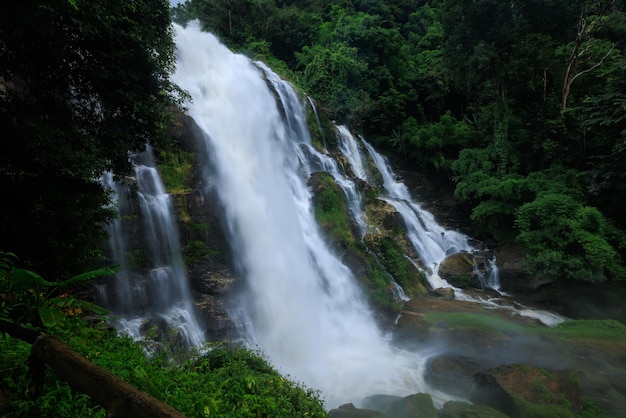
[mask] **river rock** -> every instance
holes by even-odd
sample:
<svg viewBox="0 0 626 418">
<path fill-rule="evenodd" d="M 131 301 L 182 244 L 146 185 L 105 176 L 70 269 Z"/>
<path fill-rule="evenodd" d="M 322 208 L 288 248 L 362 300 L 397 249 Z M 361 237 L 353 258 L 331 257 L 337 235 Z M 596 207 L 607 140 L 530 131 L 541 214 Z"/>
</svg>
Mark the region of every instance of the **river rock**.
<svg viewBox="0 0 626 418">
<path fill-rule="evenodd" d="M 472 376 L 480 370 L 485 368 L 486 364 L 475 357 L 469 357 L 461 355 L 439 355 L 428 360 L 426 366 L 424 379 L 433 387 L 446 393 L 463 398 L 469 398 L 472 381 Z"/>
<path fill-rule="evenodd" d="M 454 300 L 455 298 L 455 292 L 453 288 L 438 288 L 428 291 L 428 296 L 430 297 L 443 299 L 448 300 Z"/>
<path fill-rule="evenodd" d="M 438 413 L 438 418 L 509 418 L 505 414 L 494 409 L 483 405 L 474 405 L 469 403 L 457 401 L 450 401 L 445 403 L 442 409 Z"/>
<path fill-rule="evenodd" d="M 345 404 L 338 407 L 329 411 L 329 416 L 332 418 L 385 418 L 386 416 L 381 412 L 373 410 L 357 408 L 351 403 L 348 404 Z"/>
<path fill-rule="evenodd" d="M 477 266 L 482 263 L 484 266 L 484 257 L 477 257 L 476 255 L 465 252 L 460 252 L 446 257 L 440 264 L 438 273 L 441 278 L 445 280 L 453 286 L 464 289 L 471 287 L 481 288 L 481 284 L 476 272 Z"/>
<path fill-rule="evenodd" d="M 380 411 L 384 411 L 393 404 L 401 400 L 403 396 L 380 394 L 371 395 L 363 399 L 361 403 L 361 407 L 366 409 L 370 409 Z"/>
<path fill-rule="evenodd" d="M 389 418 L 410 418 L 414 417 L 425 418 L 437 418 L 437 411 L 434 406 L 433 401 L 430 395 L 425 393 L 418 393 L 405 397 L 389 406 L 385 411 L 385 415 Z"/>
<path fill-rule="evenodd" d="M 574 372 L 566 370 L 560 371 L 548 371 L 523 364 L 512 364 L 498 367 L 474 374 L 470 400 L 474 403 L 491 407 L 513 417 L 526 416 L 527 404 L 542 405 L 547 415 L 551 407 L 554 412 L 549 415 L 555 415 L 557 410 L 567 409 L 570 413 L 577 414 L 582 410 L 582 398 L 577 376 Z"/>
</svg>

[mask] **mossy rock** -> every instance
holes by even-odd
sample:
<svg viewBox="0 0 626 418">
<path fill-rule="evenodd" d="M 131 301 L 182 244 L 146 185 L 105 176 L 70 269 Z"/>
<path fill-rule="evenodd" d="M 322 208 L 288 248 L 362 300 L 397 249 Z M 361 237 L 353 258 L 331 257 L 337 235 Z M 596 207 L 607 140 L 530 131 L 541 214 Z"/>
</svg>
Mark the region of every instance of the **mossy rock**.
<svg viewBox="0 0 626 418">
<path fill-rule="evenodd" d="M 418 393 L 405 397 L 389 406 L 385 411 L 386 416 L 389 418 L 404 418 L 408 417 L 431 418 L 437 418 L 437 411 L 434 406 L 432 398 L 429 394 L 423 393 Z"/>
<path fill-rule="evenodd" d="M 355 407 L 352 403 L 348 403 L 340 406 L 329 411 L 329 416 L 332 418 L 385 418 L 386 416 L 381 412 L 373 410 L 368 409 L 364 409 Z"/>
<path fill-rule="evenodd" d="M 524 364 L 512 364 L 498 367 L 474 374 L 472 389 L 470 393 L 470 400 L 476 404 L 486 405 L 499 410 L 511 416 L 518 416 L 522 417 L 531 416 L 572 416 L 581 412 L 583 403 L 581 392 L 576 373 L 567 370 L 553 371 L 532 367 Z"/>
<path fill-rule="evenodd" d="M 438 411 L 438 418 L 508 418 L 508 415 L 484 405 L 474 405 L 469 403 L 457 401 L 450 401 L 445 403 L 442 409 Z"/>
<path fill-rule="evenodd" d="M 465 289 L 465 288 L 474 287 L 480 288 L 480 282 L 475 272 L 475 264 L 471 254 L 464 252 L 460 252 L 446 257 L 441 263 L 438 272 L 440 277 L 455 287 Z"/>
<path fill-rule="evenodd" d="M 350 217 L 345 195 L 341 189 L 330 175 L 326 173 L 316 173 L 310 177 L 309 183 L 314 191 L 313 202 L 316 217 L 322 228 L 337 247 L 346 248 L 354 245 L 356 238 L 356 229 Z"/>
</svg>

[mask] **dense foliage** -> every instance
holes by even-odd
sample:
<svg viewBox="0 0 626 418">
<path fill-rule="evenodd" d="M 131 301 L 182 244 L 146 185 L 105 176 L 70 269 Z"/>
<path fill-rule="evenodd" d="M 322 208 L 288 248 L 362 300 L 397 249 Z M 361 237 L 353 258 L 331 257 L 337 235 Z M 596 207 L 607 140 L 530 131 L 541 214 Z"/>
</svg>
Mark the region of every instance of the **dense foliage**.
<svg viewBox="0 0 626 418">
<path fill-rule="evenodd" d="M 105 169 L 121 174 L 127 169 L 129 152 L 142 149 L 147 142 L 158 142 L 163 136 L 168 106 L 175 102 L 172 97 L 176 89 L 167 79 L 174 60 L 169 6 L 166 0 L 146 0 L 113 3 L 102 0 L 24 0 L 0 5 L 0 126 L 3 142 L 0 154 L 0 191 L 4 199 L 0 209 L 0 249 L 14 251 L 36 271 L 64 278 L 81 270 L 97 256 L 103 237 L 102 224 L 112 215 L 106 208 L 108 198 L 98 179 Z"/>
<path fill-rule="evenodd" d="M 87 396 L 72 389 L 52 372 L 46 373 L 44 381 L 38 383 L 29 369 L 31 345 L 9 335 L 19 333 L 31 333 L 30 338 L 41 333 L 54 335 L 68 343 L 72 349 L 141 390 L 169 404 L 187 416 L 256 417 L 261 416 L 284 417 L 303 416 L 320 417 L 327 416 L 318 393 L 280 375 L 260 354 L 239 347 L 219 344 L 204 347 L 196 353 L 180 352 L 181 349 L 147 339 L 142 342 L 120 337 L 97 316 L 108 312 L 94 304 L 81 300 L 66 291 L 70 288 L 100 275 L 112 273 L 108 268 L 84 273 L 62 282 L 51 282 L 32 271 L 19 267 L 19 262 L 13 254 L 0 252 L 0 401 L 0 415 L 8 417 L 91 417 L 106 416 L 106 411 Z M 42 383 L 42 388 L 33 389 Z"/>
<path fill-rule="evenodd" d="M 285 74 L 308 92 L 327 116 L 365 134 L 368 139 L 395 155 L 410 169 L 428 173 L 430 179 L 455 183 L 457 197 L 471 212 L 473 236 L 517 241 L 528 250 L 528 265 L 532 272 L 553 278 L 591 281 L 624 279 L 625 228 L 626 104 L 626 9 L 624 1 L 517 0 L 508 3 L 491 0 L 423 0 L 419 1 L 349 0 L 337 1 L 263 0 L 190 0 L 174 9 L 175 21 L 200 20 L 205 28 L 218 34 L 231 47 L 267 60 L 280 61 Z"/>
<path fill-rule="evenodd" d="M 174 364 L 168 356 L 159 354 L 147 358 L 142 347 L 129 338 L 119 338 L 114 332 L 86 327 L 78 321 L 63 330 L 56 330 L 57 335 L 78 352 L 98 365 L 114 373 L 141 390 L 169 404 L 189 417 L 256 417 L 260 416 L 283 417 L 304 416 L 327 417 L 317 393 L 283 377 L 255 352 L 236 347 L 216 345 L 207 348 L 206 354 L 192 356 L 180 364 Z M 12 407 L 6 417 L 106 417 L 106 411 L 94 403 L 85 395 L 75 391 L 50 372 L 46 374 L 41 396 L 35 397 L 24 389 L 31 385 L 27 362 L 30 351 L 30 345 L 0 333 L 0 384 Z"/>
</svg>

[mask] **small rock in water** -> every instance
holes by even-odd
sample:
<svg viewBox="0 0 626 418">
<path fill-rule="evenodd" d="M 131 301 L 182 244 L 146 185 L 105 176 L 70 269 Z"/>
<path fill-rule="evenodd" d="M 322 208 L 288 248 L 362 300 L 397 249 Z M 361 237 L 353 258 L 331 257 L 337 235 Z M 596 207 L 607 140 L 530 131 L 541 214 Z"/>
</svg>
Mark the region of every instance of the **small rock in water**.
<svg viewBox="0 0 626 418">
<path fill-rule="evenodd" d="M 431 297 L 444 299 L 449 300 L 454 300 L 455 298 L 455 292 L 453 288 L 435 288 L 437 289 L 430 290 L 427 294 Z"/>
</svg>

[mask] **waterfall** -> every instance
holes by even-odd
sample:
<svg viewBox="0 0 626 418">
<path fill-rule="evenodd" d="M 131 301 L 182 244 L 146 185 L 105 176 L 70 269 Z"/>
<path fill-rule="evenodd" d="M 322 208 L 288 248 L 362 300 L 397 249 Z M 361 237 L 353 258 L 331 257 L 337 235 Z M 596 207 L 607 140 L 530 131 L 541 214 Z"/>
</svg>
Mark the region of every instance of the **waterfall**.
<svg viewBox="0 0 626 418">
<path fill-rule="evenodd" d="M 237 298 L 230 315 L 239 324 L 242 337 L 252 347 L 260 349 L 280 372 L 321 392 L 328 408 L 375 394 L 405 395 L 426 391 L 423 375 L 425 356 L 391 347 L 388 338 L 378 328 L 353 274 L 329 248 L 315 220 L 307 178 L 313 171 L 332 168 L 328 158 L 315 150 L 311 144 L 302 102 L 291 87 L 262 65 L 230 51 L 213 35 L 201 32 L 196 22 L 184 27 L 174 25 L 178 64 L 172 80 L 191 95 L 192 100 L 186 104 L 188 111 L 202 131 L 207 154 L 212 159 L 206 172 L 223 208 L 227 237 L 236 255 L 236 267 L 245 282 L 245 288 Z M 427 390 L 438 399 L 437 391 Z"/>
<path fill-rule="evenodd" d="M 420 258 L 427 271 L 428 281 L 432 288 L 441 288 L 452 287 L 449 283 L 441 278 L 438 273 L 439 264 L 447 256 L 461 251 L 472 252 L 476 251 L 469 243 L 468 237 L 459 232 L 446 230 L 435 221 L 434 216 L 414 201 L 405 185 L 398 181 L 388 161 L 375 150 L 373 146 L 361 138 L 363 145 L 367 150 L 382 179 L 386 194 L 378 198 L 395 207 L 405 223 L 407 236 Z M 509 310 L 518 315 L 535 318 L 548 326 L 554 326 L 564 321 L 563 317 L 547 311 L 529 308 L 519 303 L 512 305 L 502 304 L 499 298 L 472 296 L 455 287 L 455 295 L 458 300 L 480 303 L 489 308 Z M 340 137 L 339 149 L 348 160 L 355 175 L 372 185 L 376 182 L 371 175 L 367 174 L 365 158 L 359 143 L 346 126 L 338 126 L 338 132 Z M 499 271 L 496 264 L 496 258 L 492 257 L 475 264 L 475 271 L 483 289 L 487 288 L 497 291 L 501 296 Z M 394 282 L 397 291 L 402 289 Z M 480 263 L 482 269 L 478 268 Z"/>
<path fill-rule="evenodd" d="M 500 284 L 499 271 L 496 264 L 496 259 L 497 258 L 493 257 L 484 261 L 485 265 L 483 270 L 476 268 L 477 272 L 477 276 L 481 283 L 481 287 L 484 289 L 491 289 L 500 292 Z M 478 267 L 478 264 L 475 265 Z"/>
<path fill-rule="evenodd" d="M 198 347 L 204 343 L 204 333 L 195 316 L 195 311 L 189 291 L 184 264 L 182 260 L 178 234 L 169 195 L 166 192 L 154 163 L 151 148 L 147 147 L 146 151 L 134 157 L 134 166 L 137 185 L 136 195 L 133 194 L 128 186 L 114 181 L 112 173 L 105 173 L 102 177 L 102 182 L 111 189 L 114 203 L 120 212 L 120 216 L 109 226 L 109 241 L 113 261 L 121 266 L 121 270 L 113 279 L 115 283 L 112 287 L 100 286 L 97 296 L 102 304 L 112 311 L 113 324 L 122 333 L 127 334 L 136 339 L 142 339 L 151 326 L 176 330 L 179 341 L 184 347 Z M 143 255 L 146 270 L 138 271 L 128 259 L 128 254 L 133 254 L 133 240 L 142 239 L 148 244 L 147 253 Z M 140 231 L 126 231 L 123 218 L 131 213 L 131 203 L 134 196 L 138 200 L 143 226 Z"/>
<path fill-rule="evenodd" d="M 324 134 L 319 116 L 318 110 L 313 99 L 307 95 L 307 99 L 316 119 L 316 124 L 322 140 L 324 149 L 326 150 L 328 148 L 326 143 L 326 139 L 324 136 Z"/>
<path fill-rule="evenodd" d="M 441 261 L 448 255 L 462 251 L 474 251 L 468 242 L 468 237 L 456 231 L 447 230 L 438 224 L 432 214 L 424 209 L 413 200 L 405 184 L 401 182 L 396 181 L 395 176 L 387 160 L 374 149 L 370 144 L 363 140 L 365 146 L 383 179 L 383 185 L 388 195 L 380 198 L 396 208 L 406 224 L 408 237 L 418 253 L 425 267 L 430 270 L 430 277 L 436 276 L 436 269 Z M 439 283 L 430 283 L 437 286 Z"/>
<path fill-rule="evenodd" d="M 451 286 L 437 275 L 438 266 L 447 255 L 462 251 L 474 251 L 468 242 L 468 237 L 455 231 L 446 230 L 435 221 L 434 216 L 413 200 L 405 184 L 396 180 L 396 177 L 388 161 L 381 155 L 365 139 L 361 140 L 382 179 L 384 189 L 387 193 L 379 198 L 393 206 L 401 216 L 405 224 L 408 238 L 421 259 L 422 264 L 427 271 L 428 280 L 433 288 L 444 287 Z M 365 157 L 359 143 L 345 126 L 339 126 L 338 131 L 340 136 L 339 149 L 348 160 L 355 175 L 361 179 L 371 184 L 375 183 L 374 179 L 367 173 Z"/>
<path fill-rule="evenodd" d="M 344 125 L 337 126 L 339 134 L 338 148 L 347 159 L 354 174 L 354 176 L 369 183 L 373 182 L 368 175 L 365 166 L 365 160 L 361 148 L 348 128 Z"/>
<path fill-rule="evenodd" d="M 349 211 L 360 232 L 362 238 L 367 230 L 367 218 L 362 206 L 362 199 L 355 183 L 342 173 L 336 161 L 327 155 L 320 152 L 313 147 L 306 121 L 306 116 L 303 105 L 291 86 L 280 78 L 262 63 L 255 61 L 255 65 L 262 69 L 265 77 L 279 97 L 278 105 L 280 106 L 285 119 L 288 130 L 286 136 L 300 145 L 292 148 L 292 152 L 297 155 L 301 170 L 308 178 L 314 171 L 322 171 L 330 174 L 343 191 L 346 198 Z M 312 101 L 309 97 L 308 101 L 310 106 L 315 109 Z M 318 115 L 315 110 L 315 115 L 319 125 Z"/>
</svg>

